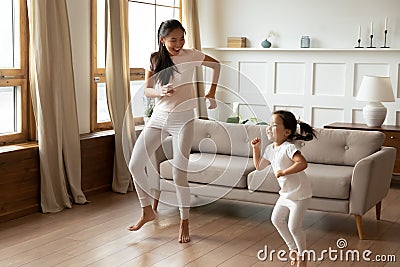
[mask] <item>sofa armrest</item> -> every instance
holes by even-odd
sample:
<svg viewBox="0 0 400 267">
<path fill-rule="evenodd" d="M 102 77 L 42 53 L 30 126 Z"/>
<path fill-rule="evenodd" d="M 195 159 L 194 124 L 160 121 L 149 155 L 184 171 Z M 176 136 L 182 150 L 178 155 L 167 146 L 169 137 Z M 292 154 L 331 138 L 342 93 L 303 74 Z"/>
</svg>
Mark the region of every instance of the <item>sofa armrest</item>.
<svg viewBox="0 0 400 267">
<path fill-rule="evenodd" d="M 396 149 L 392 147 L 382 147 L 379 151 L 357 162 L 353 171 L 353 175 L 351 185 L 349 209 L 349 213 L 353 215 L 362 215 L 382 200 L 387 194 L 389 190 L 391 182 L 393 169 L 396 155 Z"/>
<path fill-rule="evenodd" d="M 153 189 L 159 190 L 160 188 L 160 175 L 159 177 L 160 169 L 160 163 L 164 161 L 173 157 L 172 140 L 172 136 L 168 136 L 163 142 L 161 146 L 157 149 L 153 155 L 150 155 L 150 161 L 147 163 L 146 168 L 147 173 L 149 181 L 150 188 Z"/>
</svg>

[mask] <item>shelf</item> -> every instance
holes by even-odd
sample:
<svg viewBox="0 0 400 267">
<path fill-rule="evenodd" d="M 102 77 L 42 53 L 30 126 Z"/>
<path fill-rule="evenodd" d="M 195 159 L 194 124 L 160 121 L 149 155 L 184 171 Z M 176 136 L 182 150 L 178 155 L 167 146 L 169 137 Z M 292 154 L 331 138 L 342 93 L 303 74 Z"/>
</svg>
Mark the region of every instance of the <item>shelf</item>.
<svg viewBox="0 0 400 267">
<path fill-rule="evenodd" d="M 204 50 L 227 51 L 261 51 L 266 52 L 271 51 L 298 52 L 400 52 L 400 49 L 374 48 L 348 48 L 350 49 L 345 48 L 341 49 L 341 48 L 334 49 L 322 48 L 238 48 L 216 47 L 206 47 L 202 49 Z"/>
</svg>

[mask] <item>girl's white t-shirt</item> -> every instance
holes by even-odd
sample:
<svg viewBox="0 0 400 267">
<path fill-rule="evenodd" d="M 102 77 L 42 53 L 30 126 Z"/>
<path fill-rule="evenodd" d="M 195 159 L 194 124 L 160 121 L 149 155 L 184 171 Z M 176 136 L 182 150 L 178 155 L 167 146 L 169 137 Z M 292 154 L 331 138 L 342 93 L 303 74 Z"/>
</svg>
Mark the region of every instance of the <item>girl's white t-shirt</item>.
<svg viewBox="0 0 400 267">
<path fill-rule="evenodd" d="M 281 189 L 278 193 L 283 197 L 292 200 L 299 200 L 306 199 L 312 197 L 311 185 L 304 171 L 300 171 L 300 172 L 284 176 L 277 178 L 279 184 Z M 279 147 L 274 147 L 274 144 L 271 144 L 266 147 L 263 157 L 271 163 L 275 176 L 278 170 L 284 170 L 293 165 L 293 156 L 298 150 L 294 144 L 287 141 L 278 146 Z"/>
<path fill-rule="evenodd" d="M 170 81 L 175 92 L 170 96 L 165 96 L 156 98 L 156 102 L 155 109 L 157 109 L 169 112 L 178 112 L 193 109 L 197 107 L 197 101 L 195 97 L 196 96 L 193 83 L 194 83 L 193 77 L 196 67 L 201 66 L 205 56 L 204 52 L 194 49 L 181 49 L 178 55 L 174 56 L 170 56 L 176 68 Z M 156 86 L 161 86 L 157 84 Z"/>
</svg>

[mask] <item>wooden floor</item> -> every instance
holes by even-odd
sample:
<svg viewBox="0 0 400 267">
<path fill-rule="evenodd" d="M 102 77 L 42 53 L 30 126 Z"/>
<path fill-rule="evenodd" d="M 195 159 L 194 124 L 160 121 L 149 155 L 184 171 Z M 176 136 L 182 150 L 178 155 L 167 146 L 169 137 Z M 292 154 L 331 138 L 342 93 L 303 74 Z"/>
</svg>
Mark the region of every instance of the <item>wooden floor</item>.
<svg viewBox="0 0 400 267">
<path fill-rule="evenodd" d="M 177 208 L 160 204 L 157 220 L 144 226 L 139 232 L 130 232 L 125 229 L 140 217 L 140 210 L 136 195 L 133 191 L 125 195 L 108 192 L 91 197 L 91 203 L 54 214 L 35 214 L 0 224 L 0 266 L 164 266 L 289 266 L 288 262 L 279 261 L 276 253 L 272 254 L 272 259 L 261 260 L 257 259 L 257 252 L 268 246 L 268 254 L 273 250 L 278 251 L 286 247 L 269 220 L 273 207 L 227 200 L 221 200 L 191 209 L 190 223 L 192 242 L 180 245 L 177 241 L 179 214 Z M 381 221 L 376 221 L 374 210 L 369 211 L 364 218 L 364 230 L 367 240 L 358 240 L 353 216 L 312 211 L 308 211 L 303 223 L 307 236 L 308 249 L 315 251 L 318 258 L 323 250 L 336 249 L 337 253 L 331 255 L 339 257 L 336 261 L 325 253 L 325 260 L 311 261 L 307 266 L 400 266 L 400 185 L 393 185 L 389 194 L 383 202 Z M 371 259 L 377 255 L 386 256 L 395 255 L 397 262 L 385 262 L 345 261 L 346 257 L 340 258 L 339 251 L 344 255 L 348 250 L 357 250 L 361 253 L 366 250 L 371 250 Z M 347 247 L 339 250 L 336 241 L 343 237 L 347 243 Z M 193 197 L 192 203 L 197 205 L 207 202 L 205 198 Z M 173 198 L 173 194 L 163 194 L 164 199 Z"/>
</svg>

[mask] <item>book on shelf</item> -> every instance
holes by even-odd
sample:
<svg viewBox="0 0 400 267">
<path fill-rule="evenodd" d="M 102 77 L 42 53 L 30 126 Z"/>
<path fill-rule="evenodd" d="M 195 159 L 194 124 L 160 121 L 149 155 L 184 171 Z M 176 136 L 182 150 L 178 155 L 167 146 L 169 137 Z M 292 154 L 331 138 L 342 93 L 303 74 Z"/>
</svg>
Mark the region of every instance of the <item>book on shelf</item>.
<svg viewBox="0 0 400 267">
<path fill-rule="evenodd" d="M 230 48 L 245 48 L 246 46 L 246 37 L 228 37 L 227 40 L 227 47 Z"/>
</svg>

